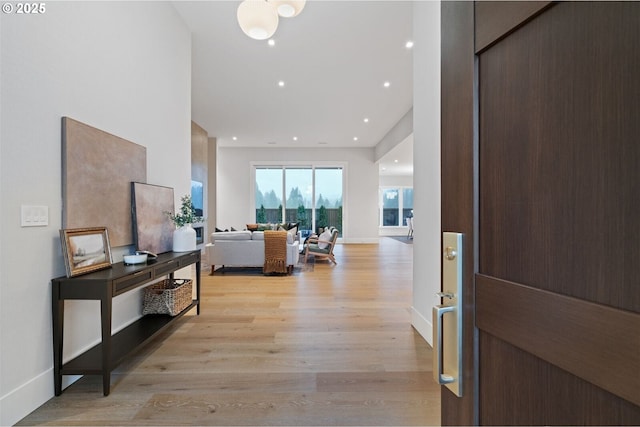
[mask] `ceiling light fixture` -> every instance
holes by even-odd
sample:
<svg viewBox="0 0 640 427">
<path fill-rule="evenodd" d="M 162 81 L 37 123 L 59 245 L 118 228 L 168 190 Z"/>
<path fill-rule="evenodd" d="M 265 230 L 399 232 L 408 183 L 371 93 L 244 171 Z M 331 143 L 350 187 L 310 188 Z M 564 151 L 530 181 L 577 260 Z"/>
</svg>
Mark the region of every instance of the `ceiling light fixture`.
<svg viewBox="0 0 640 427">
<path fill-rule="evenodd" d="M 294 17 L 298 15 L 302 10 L 305 6 L 306 0 L 268 0 L 268 2 L 272 4 L 276 7 L 278 14 L 282 17 Z"/>
<path fill-rule="evenodd" d="M 293 138 L 294 141 L 297 141 L 298 139 L 297 135 L 296 137 L 295 135 Z"/>
<path fill-rule="evenodd" d="M 358 141 L 358 137 L 353 137 L 354 142 L 355 141 Z"/>
<path fill-rule="evenodd" d="M 369 119 L 368 118 L 364 118 L 363 122 L 364 120 L 364 123 L 368 123 L 369 121 Z"/>
<path fill-rule="evenodd" d="M 414 42 L 412 41 L 407 41 L 405 45 L 405 46 L 407 49 L 411 49 L 414 45 Z"/>
<path fill-rule="evenodd" d="M 389 81 L 385 81 L 383 85 L 386 89 L 387 88 L 390 87 L 390 83 Z"/>
<path fill-rule="evenodd" d="M 233 141 L 237 141 L 237 137 L 235 136 L 232 137 Z"/>
<path fill-rule="evenodd" d="M 277 29 L 279 20 L 278 13 L 274 5 L 264 0 L 245 0 L 238 6 L 237 13 L 237 20 L 243 32 L 251 38 L 258 40 L 263 40 L 268 39 L 274 34 Z"/>
<path fill-rule="evenodd" d="M 275 46 L 275 40 L 271 39 L 268 40 L 268 45 L 272 47 Z"/>
<path fill-rule="evenodd" d="M 237 20 L 243 32 L 251 38 L 258 40 L 266 40 L 273 36 L 277 29 L 279 21 L 279 16 L 286 17 L 293 17 L 298 15 L 305 6 L 306 0 L 245 0 L 238 6 L 237 13 Z M 273 46 L 272 42 L 270 40 L 269 45 Z"/>
<path fill-rule="evenodd" d="M 281 80 L 278 82 L 278 86 L 280 87 L 284 87 L 285 86 L 285 82 Z"/>
</svg>

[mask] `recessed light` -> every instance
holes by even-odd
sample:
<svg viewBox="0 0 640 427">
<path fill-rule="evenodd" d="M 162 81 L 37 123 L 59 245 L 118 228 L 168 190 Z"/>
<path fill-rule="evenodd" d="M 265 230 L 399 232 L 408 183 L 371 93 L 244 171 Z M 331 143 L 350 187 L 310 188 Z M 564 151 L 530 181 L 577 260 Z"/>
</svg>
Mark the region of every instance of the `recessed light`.
<svg viewBox="0 0 640 427">
<path fill-rule="evenodd" d="M 364 118 L 363 122 L 364 120 L 364 123 L 368 123 L 369 121 L 369 119 L 368 118 Z"/>
<path fill-rule="evenodd" d="M 385 81 L 383 85 L 386 89 L 387 88 L 390 87 L 390 83 L 389 81 Z"/>
<path fill-rule="evenodd" d="M 296 137 L 295 135 L 293 138 L 294 141 L 297 141 L 298 139 L 297 135 Z"/>
<path fill-rule="evenodd" d="M 237 141 L 237 137 L 235 136 L 232 137 L 233 141 Z"/>
<path fill-rule="evenodd" d="M 267 43 L 268 43 L 268 45 L 272 47 L 275 46 L 275 40 L 273 39 L 269 39 Z"/>
<path fill-rule="evenodd" d="M 414 45 L 414 42 L 412 41 L 407 41 L 405 45 L 405 46 L 407 49 L 411 49 Z"/>
<path fill-rule="evenodd" d="M 395 158 L 394 163 L 398 163 L 398 160 L 396 159 Z"/>
<path fill-rule="evenodd" d="M 285 86 L 285 82 L 281 80 L 278 82 L 278 86 L 280 87 L 284 87 Z"/>
<path fill-rule="evenodd" d="M 386 167 L 382 167 L 382 171 L 386 171 Z"/>
<path fill-rule="evenodd" d="M 355 141 L 358 141 L 358 137 L 353 137 L 354 142 Z"/>
</svg>

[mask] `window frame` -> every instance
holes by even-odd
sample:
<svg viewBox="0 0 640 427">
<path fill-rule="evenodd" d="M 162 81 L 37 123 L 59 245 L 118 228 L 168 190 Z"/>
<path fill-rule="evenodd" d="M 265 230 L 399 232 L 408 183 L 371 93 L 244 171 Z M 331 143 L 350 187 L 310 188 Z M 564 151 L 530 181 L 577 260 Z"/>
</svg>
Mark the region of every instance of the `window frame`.
<svg viewBox="0 0 640 427">
<path fill-rule="evenodd" d="M 260 168 L 282 168 L 283 172 L 282 188 L 283 200 L 286 200 L 286 168 L 293 169 L 308 168 L 312 170 L 312 193 L 311 223 L 314 227 L 316 223 L 316 185 L 315 181 L 316 177 L 315 169 L 338 168 L 342 170 L 342 223 L 340 232 L 340 236 L 345 236 L 348 222 L 347 205 L 347 174 L 348 164 L 345 162 L 334 162 L 336 161 L 325 162 L 321 161 L 317 162 L 299 162 L 295 161 L 289 162 L 254 161 L 256 162 L 250 162 L 250 170 L 251 174 L 250 185 L 250 202 L 249 204 L 250 214 L 249 218 L 255 218 L 256 206 L 255 200 L 256 182 L 256 170 Z M 283 209 L 286 210 L 286 203 L 283 203 Z M 282 213 L 284 219 L 285 212 Z"/>
<path fill-rule="evenodd" d="M 379 186 L 378 199 L 378 227 L 384 229 L 388 229 L 408 226 L 404 223 L 404 212 L 405 208 L 404 203 L 404 194 L 405 190 L 410 189 L 414 192 L 414 187 L 405 185 L 386 185 L 382 186 Z M 384 209 L 383 196 L 386 190 L 396 190 L 398 193 L 398 216 L 400 224 L 390 225 L 384 225 Z M 411 210 L 413 210 L 412 206 Z"/>
</svg>

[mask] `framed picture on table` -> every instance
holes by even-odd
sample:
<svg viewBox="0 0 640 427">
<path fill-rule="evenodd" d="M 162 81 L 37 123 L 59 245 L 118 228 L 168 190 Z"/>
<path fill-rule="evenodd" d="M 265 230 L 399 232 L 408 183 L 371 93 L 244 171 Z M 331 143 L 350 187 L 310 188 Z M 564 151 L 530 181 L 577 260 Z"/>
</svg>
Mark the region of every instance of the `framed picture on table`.
<svg viewBox="0 0 640 427">
<path fill-rule="evenodd" d="M 90 228 L 64 229 L 60 230 L 60 235 L 67 277 L 71 277 L 111 267 L 112 259 L 107 227 L 93 227 Z"/>
</svg>

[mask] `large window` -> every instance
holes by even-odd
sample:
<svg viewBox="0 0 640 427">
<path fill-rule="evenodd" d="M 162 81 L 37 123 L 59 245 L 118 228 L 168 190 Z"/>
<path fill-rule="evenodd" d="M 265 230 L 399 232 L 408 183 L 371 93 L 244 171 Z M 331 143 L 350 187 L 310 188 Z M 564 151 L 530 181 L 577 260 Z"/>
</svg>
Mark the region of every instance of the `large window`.
<svg viewBox="0 0 640 427">
<path fill-rule="evenodd" d="M 286 222 L 299 222 L 299 230 L 311 230 L 313 225 L 311 211 L 313 207 L 313 170 L 310 168 L 285 168 L 285 194 L 287 194 L 285 209 L 286 209 Z"/>
<path fill-rule="evenodd" d="M 297 222 L 304 238 L 313 231 L 318 232 L 320 228 L 334 226 L 342 231 L 342 207 L 343 171 L 341 167 L 331 167 L 255 166 L 255 197 L 256 223 L 267 223 Z"/>
<path fill-rule="evenodd" d="M 409 187 L 384 187 L 380 189 L 380 225 L 384 227 L 401 226 L 406 225 L 406 218 L 413 216 L 413 188 Z"/>
<path fill-rule="evenodd" d="M 279 168 L 261 168 L 256 170 L 255 202 L 256 210 L 256 223 L 282 223 L 282 218 L 283 199 L 282 194 L 283 170 Z"/>
<path fill-rule="evenodd" d="M 342 168 L 315 168 L 315 221 L 316 229 L 334 226 L 341 231 L 342 217 Z"/>
</svg>

